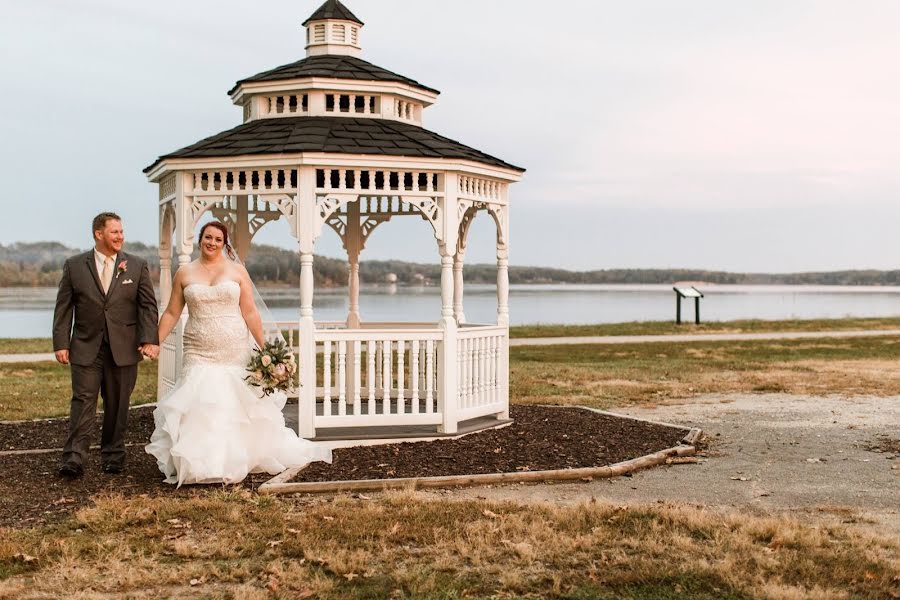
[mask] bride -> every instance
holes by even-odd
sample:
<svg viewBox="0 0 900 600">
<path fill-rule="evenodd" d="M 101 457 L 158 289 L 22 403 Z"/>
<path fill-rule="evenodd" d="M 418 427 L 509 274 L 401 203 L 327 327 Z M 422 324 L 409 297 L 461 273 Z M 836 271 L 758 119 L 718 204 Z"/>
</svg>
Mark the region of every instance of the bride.
<svg viewBox="0 0 900 600">
<path fill-rule="evenodd" d="M 248 473 L 264 471 L 273 474 L 314 461 L 331 462 L 331 451 L 301 438 L 285 426 L 282 410 L 287 398 L 281 391 L 262 397 L 244 381 L 250 350 L 248 330 L 259 347 L 265 343 L 262 321 L 253 299 L 253 288 L 246 268 L 223 255 L 223 249 L 234 259 L 225 224 L 213 221 L 204 225 L 200 233 L 200 258 L 179 268 L 174 279 L 170 301 L 159 322 L 159 338 L 161 344 L 177 324 L 186 303 L 189 316 L 183 335 L 183 369 L 176 387 L 160 400 L 154 412 L 155 430 L 145 451 L 154 456 L 168 483 L 235 483 L 244 479 Z"/>
</svg>

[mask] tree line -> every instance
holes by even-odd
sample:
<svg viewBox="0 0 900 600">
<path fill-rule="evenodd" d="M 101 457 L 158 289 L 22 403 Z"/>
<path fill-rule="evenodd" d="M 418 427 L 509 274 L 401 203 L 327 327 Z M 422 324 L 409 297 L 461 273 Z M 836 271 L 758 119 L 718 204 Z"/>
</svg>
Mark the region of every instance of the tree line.
<svg viewBox="0 0 900 600">
<path fill-rule="evenodd" d="M 510 266 L 509 281 L 514 284 L 541 283 L 595 284 L 669 284 L 682 281 L 722 284 L 819 285 L 900 285 L 900 271 L 854 270 L 781 274 L 759 273 L 737 273 L 691 269 L 619 269 L 580 271 L 541 267 Z M 19 242 L 6 245 L 0 244 L 0 287 L 56 286 L 60 278 L 63 262 L 69 257 L 82 251 L 57 242 Z M 300 265 L 296 252 L 271 245 L 254 245 L 246 265 L 257 286 L 299 285 Z M 440 265 L 393 261 L 363 261 L 360 265 L 360 278 L 363 283 L 385 283 L 390 278 L 400 285 L 432 284 L 440 281 Z M 317 256 L 314 263 L 315 285 L 324 287 L 347 285 L 348 268 L 345 260 Z M 126 251 L 147 259 L 154 280 L 159 277 L 159 259 L 157 247 L 138 242 L 127 242 Z M 492 264 L 465 265 L 464 280 L 471 283 L 495 283 L 496 267 Z"/>
</svg>

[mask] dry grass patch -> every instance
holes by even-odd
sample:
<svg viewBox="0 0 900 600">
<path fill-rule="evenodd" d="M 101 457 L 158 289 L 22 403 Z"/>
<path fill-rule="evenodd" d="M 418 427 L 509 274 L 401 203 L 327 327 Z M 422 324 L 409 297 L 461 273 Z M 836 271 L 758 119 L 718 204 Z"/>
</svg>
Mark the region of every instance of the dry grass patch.
<svg viewBox="0 0 900 600">
<path fill-rule="evenodd" d="M 900 372 L 896 367 L 900 354 L 900 337 L 810 341 L 767 341 L 629 344 L 625 346 L 597 345 L 520 347 L 511 348 L 511 394 L 514 402 L 544 404 L 577 404 L 605 408 L 626 404 L 649 404 L 713 393 L 766 392 L 891 396 L 900 394 Z"/>
<path fill-rule="evenodd" d="M 658 598 L 687 596 L 695 598 L 890 598 L 897 584 L 900 545 L 894 541 L 838 526 L 813 526 L 785 517 L 759 517 L 688 507 L 622 507 L 591 502 L 572 507 L 467 501 L 434 501 L 413 493 L 386 494 L 372 500 L 341 497 L 331 501 L 257 497 L 248 492 L 224 490 L 186 499 L 105 497 L 64 524 L 39 529 L 3 531 L 0 546 L 0 597 L 70 597 L 75 590 L 90 590 L 94 597 L 110 594 L 160 598 L 189 597 L 263 598 L 272 591 L 277 597 L 358 598 L 452 598 L 465 597 Z"/>
</svg>

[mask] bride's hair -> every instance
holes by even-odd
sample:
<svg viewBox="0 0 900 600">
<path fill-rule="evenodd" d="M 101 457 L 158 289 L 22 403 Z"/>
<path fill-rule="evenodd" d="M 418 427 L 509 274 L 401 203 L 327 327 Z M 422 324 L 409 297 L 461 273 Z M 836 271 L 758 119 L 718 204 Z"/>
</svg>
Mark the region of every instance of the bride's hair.
<svg viewBox="0 0 900 600">
<path fill-rule="evenodd" d="M 212 227 L 220 231 L 223 236 L 225 249 L 228 256 L 231 260 L 236 260 L 236 255 L 229 241 L 228 230 L 225 224 L 218 221 L 210 221 L 203 225 L 199 235 L 201 242 L 205 231 L 208 227 Z"/>
</svg>

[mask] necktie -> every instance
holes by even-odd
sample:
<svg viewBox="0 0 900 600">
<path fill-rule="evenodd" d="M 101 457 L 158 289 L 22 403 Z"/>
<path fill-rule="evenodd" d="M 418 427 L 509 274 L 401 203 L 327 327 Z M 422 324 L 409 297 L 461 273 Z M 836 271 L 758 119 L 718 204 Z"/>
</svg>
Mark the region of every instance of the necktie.
<svg viewBox="0 0 900 600">
<path fill-rule="evenodd" d="M 105 295 L 108 292 L 111 283 L 112 275 L 111 259 L 108 257 L 104 258 L 102 273 L 101 271 L 101 281 Z"/>
</svg>

